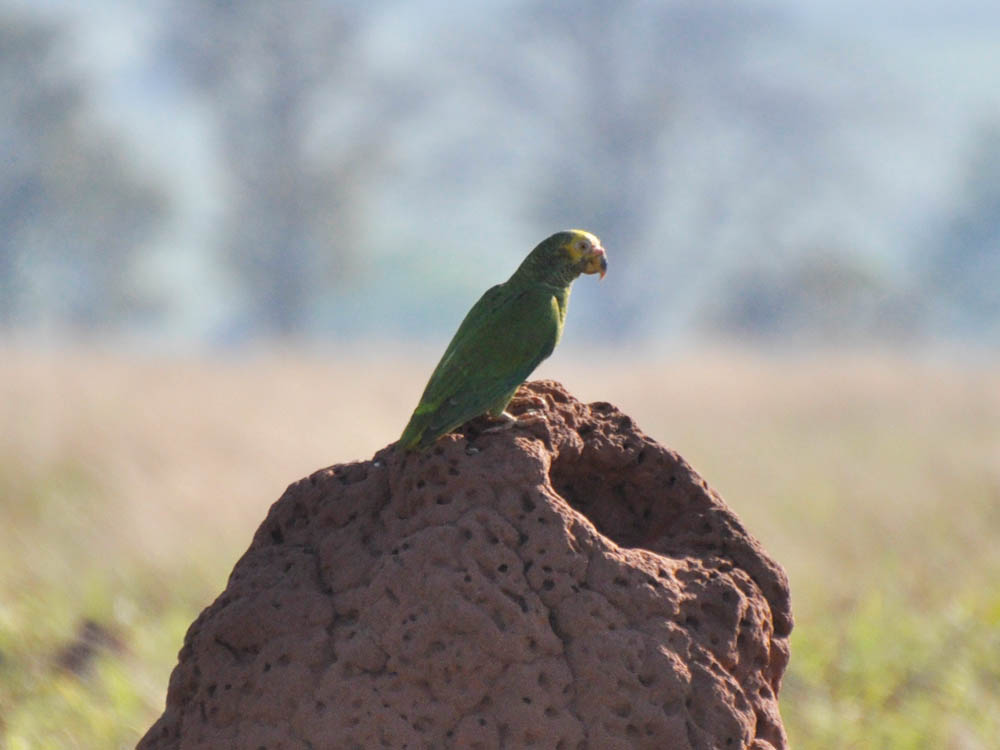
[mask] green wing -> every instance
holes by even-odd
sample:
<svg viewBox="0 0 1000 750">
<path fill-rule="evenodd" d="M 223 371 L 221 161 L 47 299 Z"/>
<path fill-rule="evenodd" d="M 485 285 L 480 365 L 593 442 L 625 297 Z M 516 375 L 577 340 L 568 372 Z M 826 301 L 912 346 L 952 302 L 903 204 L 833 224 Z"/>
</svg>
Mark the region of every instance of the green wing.
<svg viewBox="0 0 1000 750">
<path fill-rule="evenodd" d="M 543 360 L 551 354 L 560 337 L 563 317 L 558 299 L 551 290 L 535 287 L 512 289 L 505 283 L 489 289 L 466 316 L 431 376 L 419 403 L 400 439 L 400 444 L 405 450 L 425 446 L 469 420 L 491 409 L 501 410 L 517 388 Z"/>
</svg>

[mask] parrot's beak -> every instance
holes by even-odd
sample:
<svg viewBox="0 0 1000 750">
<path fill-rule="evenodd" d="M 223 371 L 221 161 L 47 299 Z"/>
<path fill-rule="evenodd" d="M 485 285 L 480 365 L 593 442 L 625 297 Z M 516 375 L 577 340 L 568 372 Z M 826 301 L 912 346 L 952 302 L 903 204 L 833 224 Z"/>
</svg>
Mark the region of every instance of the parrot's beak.
<svg viewBox="0 0 1000 750">
<path fill-rule="evenodd" d="M 596 246 L 590 255 L 586 258 L 583 269 L 583 273 L 588 274 L 592 274 L 599 273 L 602 280 L 605 277 L 608 266 L 606 252 L 602 247 Z"/>
</svg>

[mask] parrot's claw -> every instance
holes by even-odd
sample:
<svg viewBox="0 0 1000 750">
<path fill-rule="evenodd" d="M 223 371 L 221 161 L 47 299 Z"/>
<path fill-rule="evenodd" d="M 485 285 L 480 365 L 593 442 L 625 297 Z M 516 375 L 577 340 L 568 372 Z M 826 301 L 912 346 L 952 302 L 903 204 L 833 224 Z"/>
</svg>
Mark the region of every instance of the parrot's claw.
<svg viewBox="0 0 1000 750">
<path fill-rule="evenodd" d="M 525 403 L 531 407 L 531 412 L 543 410 L 547 407 L 547 403 L 545 399 L 541 397 L 533 395 L 529 395 L 521 396 L 519 395 L 514 398 L 520 404 L 525 404 Z"/>
<path fill-rule="evenodd" d="M 516 426 L 519 427 L 526 427 L 534 424 L 543 423 L 547 423 L 547 419 L 542 411 L 533 409 L 515 416 L 505 411 L 497 418 L 504 421 L 483 430 L 484 433 L 492 433 L 504 431 Z"/>
<path fill-rule="evenodd" d="M 517 418 L 517 426 L 524 427 L 540 423 L 547 424 L 547 418 L 543 411 L 533 409 L 522 413 Z"/>
<path fill-rule="evenodd" d="M 490 433 L 503 431 L 511 428 L 519 421 L 518 418 L 512 415 L 508 411 L 503 411 L 497 418 L 503 421 L 482 431 L 485 433 Z"/>
</svg>

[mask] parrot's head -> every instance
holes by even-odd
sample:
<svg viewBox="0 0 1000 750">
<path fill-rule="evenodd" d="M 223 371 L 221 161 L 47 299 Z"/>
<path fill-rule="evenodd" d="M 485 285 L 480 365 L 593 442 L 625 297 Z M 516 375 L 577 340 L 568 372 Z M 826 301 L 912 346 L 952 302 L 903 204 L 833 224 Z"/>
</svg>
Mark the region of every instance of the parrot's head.
<svg viewBox="0 0 1000 750">
<path fill-rule="evenodd" d="M 608 267 L 606 253 L 598 238 L 590 232 L 574 229 L 556 233 L 539 244 L 528 257 L 525 264 L 531 266 L 535 275 L 541 275 L 556 282 L 568 284 L 581 274 L 600 274 L 600 278 L 604 278 Z"/>
<path fill-rule="evenodd" d="M 580 273 L 589 274 L 599 273 L 602 280 L 605 275 L 608 267 L 606 253 L 599 240 L 594 234 L 581 230 L 570 230 L 561 234 L 569 235 L 563 246 L 564 251 L 568 254 L 573 264 L 580 269 Z"/>
</svg>

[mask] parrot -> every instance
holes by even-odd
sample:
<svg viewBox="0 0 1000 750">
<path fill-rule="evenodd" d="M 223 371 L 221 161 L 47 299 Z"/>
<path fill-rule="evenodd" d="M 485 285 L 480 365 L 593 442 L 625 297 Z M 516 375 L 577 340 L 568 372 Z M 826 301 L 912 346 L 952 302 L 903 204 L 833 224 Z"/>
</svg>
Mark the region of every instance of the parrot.
<svg viewBox="0 0 1000 750">
<path fill-rule="evenodd" d="M 431 375 L 420 400 L 397 443 L 405 451 L 419 451 L 431 446 L 436 440 L 470 420 L 485 413 L 501 420 L 500 428 L 512 426 L 518 419 L 505 410 L 518 388 L 543 360 L 551 354 L 561 338 L 568 306 L 571 284 L 582 274 L 599 274 L 602 280 L 607 272 L 607 255 L 598 238 L 589 232 L 575 229 L 556 233 L 536 245 L 508 280 L 487 290 L 466 315 Z"/>
</svg>

